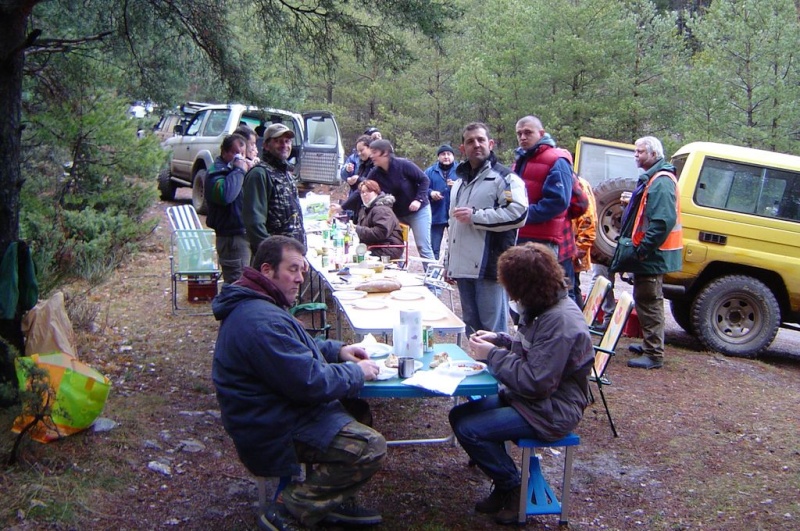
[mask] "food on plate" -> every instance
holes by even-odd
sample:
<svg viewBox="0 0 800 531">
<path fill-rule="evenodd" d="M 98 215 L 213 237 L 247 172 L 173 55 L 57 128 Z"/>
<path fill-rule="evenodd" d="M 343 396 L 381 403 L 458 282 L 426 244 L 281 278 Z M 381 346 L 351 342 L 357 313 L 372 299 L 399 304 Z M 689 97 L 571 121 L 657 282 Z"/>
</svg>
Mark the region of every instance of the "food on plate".
<svg viewBox="0 0 800 531">
<path fill-rule="evenodd" d="M 368 293 L 383 293 L 390 292 L 401 289 L 402 285 L 399 281 L 391 279 L 382 279 L 380 280 L 374 280 L 362 282 L 354 287 L 355 290 L 364 291 Z"/>
<path fill-rule="evenodd" d="M 480 364 L 468 362 L 457 362 L 450 364 L 450 367 L 454 367 L 463 370 L 482 371 L 484 367 Z"/>
<path fill-rule="evenodd" d="M 387 357 L 387 358 L 384 363 L 386 367 L 393 368 L 398 368 L 399 366 L 399 359 L 397 355 L 393 353 Z"/>
<path fill-rule="evenodd" d="M 430 368 L 433 369 L 449 361 L 449 356 L 447 352 L 441 352 L 436 354 L 435 353 L 433 360 L 430 365 Z"/>
</svg>

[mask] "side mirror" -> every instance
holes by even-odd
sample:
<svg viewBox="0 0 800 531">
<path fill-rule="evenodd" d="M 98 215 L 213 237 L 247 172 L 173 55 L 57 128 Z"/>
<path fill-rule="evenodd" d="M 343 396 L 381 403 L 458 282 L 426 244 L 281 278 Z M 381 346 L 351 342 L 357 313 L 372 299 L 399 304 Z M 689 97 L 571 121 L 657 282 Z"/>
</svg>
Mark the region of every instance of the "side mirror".
<svg viewBox="0 0 800 531">
<path fill-rule="evenodd" d="M 182 136 L 184 133 L 183 124 L 178 124 L 174 126 L 174 130 L 173 131 L 175 135 L 177 135 Z"/>
</svg>

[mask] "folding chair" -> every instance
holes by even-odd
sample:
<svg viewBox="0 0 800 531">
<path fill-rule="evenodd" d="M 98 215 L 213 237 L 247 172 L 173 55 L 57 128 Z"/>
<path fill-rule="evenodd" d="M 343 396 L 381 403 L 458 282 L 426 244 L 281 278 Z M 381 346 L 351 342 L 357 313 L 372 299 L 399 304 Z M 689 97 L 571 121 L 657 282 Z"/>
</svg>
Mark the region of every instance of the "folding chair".
<svg viewBox="0 0 800 531">
<path fill-rule="evenodd" d="M 328 308 L 326 303 L 322 302 L 310 302 L 297 304 L 288 310 L 291 314 L 296 317 L 308 312 L 311 316 L 311 325 L 304 328 L 313 338 L 322 335 L 328 340 L 331 325 L 327 323 L 327 312 Z"/>
<path fill-rule="evenodd" d="M 599 344 L 595 346 L 595 359 L 589 379 L 597 384 L 598 390 L 602 400 L 614 437 L 619 437 L 613 421 L 603 391 L 603 386 L 610 386 L 612 382 L 604 375 L 611 357 L 615 354 L 615 350 L 629 316 L 634 307 L 634 303 L 631 294 L 623 291 L 620 296 L 610 322 Z M 592 402 L 594 398 L 592 394 Z"/>
<path fill-rule="evenodd" d="M 401 232 L 402 234 L 403 244 L 381 244 L 371 245 L 366 248 L 369 250 L 383 248 L 400 248 L 404 249 L 403 259 L 393 259 L 392 262 L 396 263 L 402 269 L 407 269 L 409 261 L 409 232 L 410 228 L 408 224 L 400 223 Z"/>
<path fill-rule="evenodd" d="M 188 308 L 181 308 L 178 303 L 178 282 L 187 282 L 188 299 L 192 301 L 211 300 L 217 293 L 218 282 L 221 276 L 215 248 L 215 234 L 213 230 L 203 228 L 195 209 L 190 204 L 167 208 L 168 219 L 173 230 L 170 243 L 170 265 L 172 313 L 176 314 L 180 311 L 186 311 Z M 210 315 L 210 311 L 189 312 L 193 315 Z"/>
<path fill-rule="evenodd" d="M 610 280 L 603 276 L 597 276 L 590 292 L 584 303 L 583 314 L 586 324 L 590 327 L 590 331 L 600 336 L 603 333 L 592 330 L 592 327 L 596 321 L 603 302 L 608 292 L 612 288 Z"/>
<path fill-rule="evenodd" d="M 202 230 L 204 228 L 196 211 L 192 205 L 181 205 L 167 208 L 167 213 L 170 224 L 173 231 L 182 230 Z"/>
<path fill-rule="evenodd" d="M 453 291 L 453 287 L 444 280 L 445 276 L 444 266 L 441 263 L 428 261 L 426 265 L 425 274 L 423 281 L 426 287 L 433 287 L 438 289 L 447 291 L 449 294 L 450 311 L 454 311 Z"/>
</svg>

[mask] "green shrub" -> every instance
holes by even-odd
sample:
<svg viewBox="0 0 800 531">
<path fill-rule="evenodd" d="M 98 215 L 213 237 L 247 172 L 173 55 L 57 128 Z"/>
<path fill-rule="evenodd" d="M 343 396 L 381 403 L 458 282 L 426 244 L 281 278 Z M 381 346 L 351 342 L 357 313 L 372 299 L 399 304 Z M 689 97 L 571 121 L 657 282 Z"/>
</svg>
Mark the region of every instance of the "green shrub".
<svg viewBox="0 0 800 531">
<path fill-rule="evenodd" d="M 97 282 L 111 272 L 155 226 L 156 221 L 144 222 L 144 215 L 157 197 L 152 178 L 164 162 L 164 154 L 155 137 L 136 138 L 137 122 L 126 117 L 126 103 L 110 94 L 99 92 L 94 93 L 80 92 L 60 104 L 46 107 L 30 117 L 23 173 L 26 183 L 22 190 L 20 222 L 21 235 L 31 246 L 42 294 L 46 294 L 66 280 L 77 278 Z"/>
</svg>

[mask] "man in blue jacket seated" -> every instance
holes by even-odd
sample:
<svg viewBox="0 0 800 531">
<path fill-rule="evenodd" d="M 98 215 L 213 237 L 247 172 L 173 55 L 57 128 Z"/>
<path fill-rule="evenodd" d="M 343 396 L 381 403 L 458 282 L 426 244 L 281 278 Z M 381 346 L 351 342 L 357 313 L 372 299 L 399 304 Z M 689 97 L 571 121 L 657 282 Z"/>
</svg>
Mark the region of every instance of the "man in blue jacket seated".
<svg viewBox="0 0 800 531">
<path fill-rule="evenodd" d="M 260 243 L 253 261 L 260 269 L 246 267 L 242 278 L 231 285 L 225 285 L 213 302 L 214 315 L 221 323 L 215 348 L 212 373 L 225 429 L 233 440 L 240 458 L 249 471 L 257 476 L 286 477 L 300 475 L 300 462 L 308 465 L 304 482 L 292 481 L 259 518 L 259 527 L 268 530 L 300 529 L 320 523 L 344 525 L 373 525 L 382 522 L 381 514 L 355 505 L 355 494 L 381 467 L 386 451 L 386 441 L 380 433 L 356 421 L 347 413 L 340 400 L 357 396 L 367 380 L 375 380 L 379 369 L 362 348 L 328 340 L 314 340 L 287 310 L 295 300 L 307 269 L 304 245 L 295 239 L 283 236 L 273 236 Z"/>
</svg>

